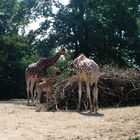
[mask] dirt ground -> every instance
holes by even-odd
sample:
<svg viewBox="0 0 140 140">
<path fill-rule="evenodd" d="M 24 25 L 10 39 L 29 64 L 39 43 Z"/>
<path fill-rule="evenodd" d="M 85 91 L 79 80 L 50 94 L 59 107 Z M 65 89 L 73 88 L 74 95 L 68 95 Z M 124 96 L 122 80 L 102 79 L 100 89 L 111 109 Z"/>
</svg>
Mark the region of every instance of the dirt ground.
<svg viewBox="0 0 140 140">
<path fill-rule="evenodd" d="M 0 140 L 53 140 L 57 139 L 62 140 L 80 139 L 85 140 L 124 140 L 133 137 L 140 136 L 140 106 L 133 107 L 117 108 L 104 109 L 100 109 L 97 115 L 93 113 L 86 112 L 80 113 L 68 111 L 50 112 L 35 112 L 35 107 L 27 106 L 20 101 L 14 101 L 6 102 L 0 101 Z"/>
</svg>

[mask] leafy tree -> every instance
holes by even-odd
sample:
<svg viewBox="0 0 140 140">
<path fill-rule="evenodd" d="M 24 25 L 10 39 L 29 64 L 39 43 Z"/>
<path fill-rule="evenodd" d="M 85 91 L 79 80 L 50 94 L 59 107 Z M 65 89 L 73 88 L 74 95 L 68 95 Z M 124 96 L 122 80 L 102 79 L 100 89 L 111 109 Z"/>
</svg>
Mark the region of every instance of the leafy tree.
<svg viewBox="0 0 140 140">
<path fill-rule="evenodd" d="M 11 0 L 1 0 L 0 3 L 0 66 L 1 64 L 0 71 L 0 82 L 1 98 L 21 97 L 24 92 L 25 88 L 24 85 L 24 74 L 25 66 L 30 63 L 30 62 L 34 55 L 34 52 L 30 52 L 31 50 L 29 51 L 30 48 L 26 46 L 30 45 L 29 44 L 27 37 L 21 36 L 19 34 L 19 29 L 24 26 L 29 22 L 29 18 L 31 14 L 31 9 L 32 5 L 31 1 L 23 0 L 25 1 Z M 29 57 L 31 53 L 31 55 L 33 56 Z"/>
<path fill-rule="evenodd" d="M 133 0 L 122 0 L 124 1 L 116 0 L 112 1 L 104 0 L 70 0 L 69 4 L 65 6 L 58 2 L 59 0 L 1 0 L 0 3 L 0 76 L 0 82 L 1 98 L 21 97 L 21 96 L 25 95 L 25 85 L 24 72 L 26 67 L 31 63 L 36 61 L 40 57 L 44 56 L 49 57 L 58 47 L 63 46 L 69 50 L 69 53 L 64 60 L 64 57 L 58 61 L 55 66 L 58 66 L 64 74 L 63 77 L 74 73 L 70 67 L 71 62 L 79 53 L 83 52 L 87 56 L 101 64 L 108 64 L 112 63 L 121 66 L 129 66 L 140 65 L 140 52 L 139 48 L 140 44 L 140 11 L 139 0 L 131 1 Z M 28 35 L 26 35 L 25 28 L 29 23 L 36 20 L 41 17 L 45 17 L 45 21 L 41 23 L 40 28 L 34 31 L 30 31 Z M 59 11 L 55 14 L 52 7 L 56 7 Z"/>
<path fill-rule="evenodd" d="M 20 60 L 22 56 L 22 48 L 19 47 L 23 47 L 22 40 L 23 42 L 22 38 L 19 37 L 15 35 L 13 36 L 6 36 L 2 38 L 1 38 L 0 42 L 1 46 L 0 51 L 0 62 L 1 66 L 0 73 L 0 85 L 1 95 L 2 93 L 1 98 L 18 97 L 22 96 L 20 95 L 23 85 L 23 74 L 22 76 L 23 68 L 21 64 L 20 65 Z"/>
<path fill-rule="evenodd" d="M 135 60 L 137 53 L 134 53 L 135 49 L 134 50 L 134 45 L 139 42 L 138 40 L 139 34 L 139 30 L 138 21 L 140 12 L 139 7 L 139 0 L 134 1 L 128 0 L 130 1 L 122 1 L 118 0 L 110 1 L 106 0 L 102 1 L 71 0 L 67 6 L 64 6 L 57 1 L 56 0 L 54 4 L 59 10 L 57 14 L 49 14 L 53 18 L 49 22 L 52 28 L 50 35 L 54 37 L 58 46 L 62 45 L 74 51 L 75 57 L 82 52 L 86 54 L 86 56 L 90 57 L 102 64 L 111 63 L 117 64 L 120 66 L 131 66 L 138 61 Z M 41 28 L 45 31 L 48 29 L 48 18 L 46 20 Z"/>
</svg>

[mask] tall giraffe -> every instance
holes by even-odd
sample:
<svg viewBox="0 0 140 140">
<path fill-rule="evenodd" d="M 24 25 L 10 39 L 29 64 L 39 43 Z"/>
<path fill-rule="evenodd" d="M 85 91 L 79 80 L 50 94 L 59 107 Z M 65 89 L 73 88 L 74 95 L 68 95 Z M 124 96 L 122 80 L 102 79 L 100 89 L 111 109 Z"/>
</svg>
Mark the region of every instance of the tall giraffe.
<svg viewBox="0 0 140 140">
<path fill-rule="evenodd" d="M 96 62 L 92 60 L 87 58 L 84 54 L 80 54 L 74 61 L 75 62 L 73 62 L 76 69 L 77 69 L 77 73 L 79 77 L 79 99 L 78 104 L 77 111 L 79 111 L 81 106 L 81 102 L 82 86 L 82 82 L 85 82 L 87 90 L 88 98 L 89 98 L 90 108 L 91 113 L 93 110 L 96 114 L 97 113 L 98 99 L 98 89 L 97 84 L 99 76 L 99 68 L 98 64 L 94 63 Z M 90 84 L 94 84 L 93 83 L 95 84 L 94 87 L 92 95 L 93 97 L 93 104 L 92 102 L 90 92 Z"/>
<path fill-rule="evenodd" d="M 47 57 L 41 58 L 35 63 L 31 64 L 26 68 L 25 73 L 26 84 L 27 96 L 27 102 L 29 105 L 29 94 L 31 94 L 32 103 L 34 104 L 34 99 L 33 90 L 35 83 L 36 82 L 40 80 L 41 79 L 46 76 L 46 72 L 48 68 L 57 62 L 57 61 L 60 57 L 60 56 L 65 54 L 66 52 L 65 48 L 61 47 L 61 49 L 56 53 L 52 56 L 51 57 Z"/>
<path fill-rule="evenodd" d="M 54 88 L 53 90 L 53 84 L 56 78 L 58 72 L 59 74 L 60 70 L 57 68 L 55 68 L 52 73 L 47 79 L 46 77 L 44 81 L 39 83 L 37 81 L 36 88 L 36 94 L 37 92 L 36 101 L 36 110 L 39 111 L 37 107 L 39 103 L 40 106 L 41 100 L 41 96 L 43 92 L 47 92 L 47 102 L 48 104 L 49 100 L 53 98 L 53 96 L 54 90 L 53 92 Z M 56 105 L 56 110 L 58 110 L 57 103 Z"/>
</svg>

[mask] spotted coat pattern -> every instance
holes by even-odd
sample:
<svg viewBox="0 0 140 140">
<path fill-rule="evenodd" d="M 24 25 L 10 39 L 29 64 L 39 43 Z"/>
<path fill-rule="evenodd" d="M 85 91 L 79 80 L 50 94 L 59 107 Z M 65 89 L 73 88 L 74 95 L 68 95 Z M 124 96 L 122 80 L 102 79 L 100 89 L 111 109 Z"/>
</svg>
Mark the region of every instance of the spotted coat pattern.
<svg viewBox="0 0 140 140">
<path fill-rule="evenodd" d="M 25 73 L 26 84 L 27 94 L 28 104 L 29 102 L 29 93 L 31 93 L 32 104 L 33 102 L 34 104 L 34 99 L 33 92 L 34 86 L 37 81 L 39 81 L 44 78 L 47 74 L 47 69 L 54 64 L 55 64 L 60 57 L 60 56 L 65 54 L 66 52 L 65 48 L 62 47 L 59 51 L 52 56 L 51 57 L 47 57 L 41 58 L 35 63 L 31 64 L 26 68 Z"/>
<path fill-rule="evenodd" d="M 99 76 L 99 67 L 94 60 L 88 59 L 84 54 L 80 54 L 74 61 L 73 63 L 77 71 L 77 75 L 79 76 L 79 100 L 77 109 L 78 111 L 80 110 L 81 102 L 82 86 L 82 82 L 85 82 L 86 83 L 88 98 L 89 96 L 90 107 L 90 111 L 94 111 L 95 113 L 97 112 L 98 96 L 98 89 L 97 84 Z M 90 84 L 91 86 L 94 82 L 94 89 L 92 95 L 94 97 L 93 102 L 92 102 L 90 94 Z"/>
</svg>

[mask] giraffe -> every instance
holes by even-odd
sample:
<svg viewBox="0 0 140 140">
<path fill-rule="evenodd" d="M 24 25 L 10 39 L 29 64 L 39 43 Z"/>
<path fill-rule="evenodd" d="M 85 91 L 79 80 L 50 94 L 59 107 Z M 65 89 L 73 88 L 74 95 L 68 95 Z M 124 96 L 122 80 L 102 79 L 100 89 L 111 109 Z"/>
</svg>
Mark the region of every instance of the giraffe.
<svg viewBox="0 0 140 140">
<path fill-rule="evenodd" d="M 58 68 L 55 68 L 52 73 L 47 79 L 46 76 L 44 81 L 39 83 L 37 82 L 36 86 L 36 90 L 35 88 L 37 94 L 35 95 L 37 95 L 36 98 L 36 110 L 39 111 L 38 107 L 37 109 L 38 104 L 41 104 L 41 96 L 43 92 L 47 92 L 47 104 L 50 98 L 51 99 L 53 100 L 54 99 L 53 94 L 53 84 L 55 80 L 57 75 L 60 71 Z M 56 110 L 58 110 L 57 103 L 56 105 Z"/>
<path fill-rule="evenodd" d="M 94 60 L 88 59 L 83 53 L 79 55 L 73 62 L 74 66 L 77 70 L 77 73 L 79 77 L 79 97 L 77 111 L 79 111 L 81 106 L 81 102 L 82 86 L 82 82 L 85 82 L 87 91 L 87 93 L 89 100 L 90 105 L 90 109 L 91 113 L 93 110 L 96 114 L 97 113 L 98 99 L 98 89 L 97 84 L 99 76 L 99 68 L 98 64 L 96 64 Z M 92 95 L 93 97 L 93 104 L 92 101 L 90 93 L 90 84 L 92 85 L 94 82 L 94 87 Z"/>
<path fill-rule="evenodd" d="M 46 76 L 46 73 L 45 73 L 49 67 L 56 63 L 58 59 L 59 59 L 61 55 L 65 55 L 66 53 L 66 52 L 65 48 L 61 47 L 61 49 L 56 53 L 50 57 L 45 57 L 41 58 L 35 63 L 30 64 L 26 69 L 25 72 L 26 85 L 27 95 L 27 104 L 29 104 L 29 97 L 30 95 L 28 94 L 31 94 L 31 98 L 33 105 L 34 103 L 34 98 L 33 91 L 35 83 L 41 79 Z"/>
</svg>

